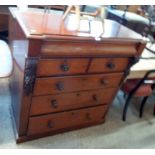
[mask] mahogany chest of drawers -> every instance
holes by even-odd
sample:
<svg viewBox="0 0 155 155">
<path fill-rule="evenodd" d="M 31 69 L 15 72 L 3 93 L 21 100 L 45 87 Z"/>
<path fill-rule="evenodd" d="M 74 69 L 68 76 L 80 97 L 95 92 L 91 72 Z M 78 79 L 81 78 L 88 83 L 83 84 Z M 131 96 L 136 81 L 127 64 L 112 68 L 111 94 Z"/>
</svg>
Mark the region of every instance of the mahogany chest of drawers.
<svg viewBox="0 0 155 155">
<path fill-rule="evenodd" d="M 99 40 L 92 36 L 79 36 L 79 32 L 70 31 L 60 25 L 61 17 L 53 14 L 46 14 L 48 21 L 44 27 L 40 27 L 43 20 L 43 12 L 35 12 L 32 10 L 21 12 L 14 8 L 10 8 L 10 32 L 9 39 L 14 61 L 14 70 L 10 80 L 10 84 L 12 99 L 12 117 L 13 119 L 17 143 L 62 132 L 81 128 L 99 124 L 104 122 L 106 115 L 111 104 L 125 77 L 128 73 L 130 68 L 137 60 L 143 49 L 145 44 L 141 39 L 139 35 L 123 26 L 113 21 L 105 20 L 105 36 L 101 37 Z"/>
</svg>

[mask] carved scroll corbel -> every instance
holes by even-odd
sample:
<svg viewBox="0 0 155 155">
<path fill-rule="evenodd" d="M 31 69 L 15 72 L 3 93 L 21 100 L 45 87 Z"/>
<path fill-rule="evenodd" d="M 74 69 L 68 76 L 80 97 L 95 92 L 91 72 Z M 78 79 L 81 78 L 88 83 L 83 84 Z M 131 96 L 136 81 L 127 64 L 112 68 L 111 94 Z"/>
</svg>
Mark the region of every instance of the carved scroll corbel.
<svg viewBox="0 0 155 155">
<path fill-rule="evenodd" d="M 129 63 L 127 68 L 125 72 L 125 77 L 127 77 L 128 76 L 130 72 L 130 68 L 139 61 L 139 57 L 133 57 L 129 58 Z"/>
<path fill-rule="evenodd" d="M 34 58 L 28 58 L 26 61 L 25 69 L 24 82 L 24 92 L 27 96 L 28 95 L 33 92 L 34 85 L 36 76 L 37 65 L 38 59 Z"/>
</svg>

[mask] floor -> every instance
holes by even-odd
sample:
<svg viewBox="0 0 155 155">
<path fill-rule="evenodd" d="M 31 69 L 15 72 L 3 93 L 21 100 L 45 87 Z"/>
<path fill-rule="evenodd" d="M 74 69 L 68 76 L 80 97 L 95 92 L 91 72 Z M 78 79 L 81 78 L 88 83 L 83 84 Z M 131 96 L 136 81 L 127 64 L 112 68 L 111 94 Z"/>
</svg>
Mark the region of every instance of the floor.
<svg viewBox="0 0 155 155">
<path fill-rule="evenodd" d="M 114 101 L 107 116 L 106 122 L 104 124 L 96 126 L 74 131 L 69 132 L 35 140 L 27 142 L 20 144 L 16 144 L 15 141 L 11 120 L 11 116 L 9 112 L 10 104 L 11 100 L 10 98 L 10 94 L 8 86 L 8 79 L 1 79 L 0 82 L 0 148 L 44 148 L 48 149 L 57 148 L 68 148 L 72 149 L 78 148 L 76 149 L 83 148 L 110 148 L 108 149 L 116 148 L 155 148 L 155 119 L 152 114 L 153 104 L 155 97 L 151 97 L 145 109 L 144 117 L 141 119 L 138 118 L 138 104 L 139 100 L 134 100 L 134 104 L 130 106 L 128 113 L 127 120 L 126 122 L 121 121 L 122 107 L 123 107 L 120 101 L 123 99 L 121 91 L 118 96 Z"/>
</svg>

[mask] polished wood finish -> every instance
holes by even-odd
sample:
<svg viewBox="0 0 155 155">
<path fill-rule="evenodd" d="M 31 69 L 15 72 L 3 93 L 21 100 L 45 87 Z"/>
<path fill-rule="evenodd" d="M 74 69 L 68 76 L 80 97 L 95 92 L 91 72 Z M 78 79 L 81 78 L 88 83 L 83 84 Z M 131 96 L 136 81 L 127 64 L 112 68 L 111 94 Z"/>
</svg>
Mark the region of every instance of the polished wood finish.
<svg viewBox="0 0 155 155">
<path fill-rule="evenodd" d="M 104 120 L 105 111 L 106 113 L 107 107 L 105 106 L 96 106 L 96 107 L 84 109 L 71 111 L 67 112 L 63 112 L 58 114 L 53 114 L 42 116 L 35 117 L 31 117 L 29 121 L 28 131 L 28 135 L 36 134 L 45 132 L 52 131 L 60 129 L 74 126 L 78 126 L 84 124 L 96 122 L 101 121 L 103 118 Z"/>
<path fill-rule="evenodd" d="M 16 17 L 18 21 L 19 21 L 22 28 L 26 33 L 25 34 L 32 38 L 40 38 L 45 39 L 52 38 L 53 35 L 54 39 L 56 34 L 59 39 L 63 36 L 66 38 L 70 36 L 75 38 L 75 37 L 79 40 L 94 40 L 97 35 L 98 32 L 95 34 L 91 31 L 88 33 L 82 33 L 79 31 L 74 30 L 77 25 L 76 25 L 70 22 L 75 22 L 76 22 L 76 18 L 72 20 L 72 17 L 68 17 L 68 22 L 62 20 L 62 15 L 58 14 L 53 14 L 45 13 L 41 11 L 37 11 L 32 9 L 29 9 L 29 11 L 23 11 L 19 12 L 19 11 L 15 9 L 11 9 L 12 14 L 15 14 Z M 109 20 L 105 19 L 104 22 L 104 33 L 101 39 L 112 38 L 122 39 L 124 38 L 131 41 L 133 40 L 137 41 L 141 41 L 142 37 L 142 36 L 137 33 L 114 21 Z M 98 26 L 96 22 L 95 24 L 96 28 Z M 93 27 L 90 27 L 91 30 Z M 55 21 L 53 22 L 50 21 Z"/>
<path fill-rule="evenodd" d="M 20 123 L 20 115 L 21 111 L 20 107 L 21 103 L 21 98 L 23 90 L 22 91 L 23 79 L 24 75 L 21 71 L 17 65 L 17 64 L 14 60 L 14 65 L 13 63 L 14 68 L 12 76 L 10 77 L 10 81 L 11 95 L 11 99 L 13 104 L 10 106 L 12 106 L 13 116 L 14 114 L 14 119 L 16 123 L 16 128 L 19 133 Z M 16 93 L 17 92 L 19 93 Z"/>
<path fill-rule="evenodd" d="M 39 60 L 38 64 L 37 75 L 38 76 L 46 76 L 61 75 L 76 74 L 80 74 L 85 73 L 88 67 L 89 59 L 84 58 L 78 59 L 79 58 L 69 59 L 65 58 L 63 59 L 43 59 Z"/>
<path fill-rule="evenodd" d="M 60 57 L 69 56 L 94 56 L 103 56 L 101 55 L 107 56 L 111 55 L 118 56 L 134 56 L 137 52 L 137 47 L 139 44 L 131 42 L 122 42 L 119 40 L 115 40 L 111 42 L 112 41 L 108 40 L 108 39 L 102 42 L 94 41 L 84 42 L 78 41 L 75 40 L 70 42 L 66 41 L 48 41 L 48 40 L 43 42 L 42 45 L 41 52 L 40 50 L 41 55 L 45 56 L 62 56 Z M 61 55 L 60 54 L 61 52 Z"/>
<path fill-rule="evenodd" d="M 68 131 L 99 124 L 104 122 L 106 118 L 106 114 L 123 81 L 129 72 L 129 69 L 136 61 L 144 48 L 145 44 L 140 35 L 115 22 L 106 19 L 104 23 L 105 33 L 99 37 L 91 33 L 82 33 L 68 29 L 72 24 L 61 22 L 62 16 L 37 10 L 29 9 L 26 11 L 20 11 L 15 8 L 10 8 L 9 33 L 9 41 L 14 61 L 14 68 L 13 73 L 10 79 L 10 84 L 12 100 L 12 107 L 14 124 L 16 136 L 16 140 L 18 143 L 33 139 Z"/>
<path fill-rule="evenodd" d="M 63 94 L 51 95 L 45 96 L 41 96 L 33 97 L 32 99 L 32 103 L 30 113 L 31 116 L 45 114 L 49 113 L 53 113 L 62 111 L 75 109 L 80 108 L 88 107 L 91 106 L 95 106 L 103 104 L 107 104 L 110 103 L 114 95 L 117 90 L 116 88 L 110 88 L 106 89 L 100 89 L 89 91 L 71 93 Z"/>
<path fill-rule="evenodd" d="M 39 95 L 54 94 L 66 92 L 71 92 L 85 90 L 91 90 L 101 88 L 103 88 L 118 87 L 122 78 L 123 74 L 124 73 L 117 73 L 113 74 L 109 74 L 91 75 L 86 75 L 63 77 L 59 77 L 41 78 L 37 78 L 35 82 L 34 90 L 33 94 L 35 95 Z"/>
<path fill-rule="evenodd" d="M 126 58 L 94 58 L 92 61 L 88 70 L 88 73 L 101 73 L 105 72 L 103 73 L 116 72 L 121 72 L 125 70 L 129 62 L 130 61 Z"/>
<path fill-rule="evenodd" d="M 73 126 L 65 128 L 54 130 L 56 131 L 52 131 L 44 132 L 40 133 L 31 135 L 21 136 L 20 137 L 16 136 L 16 143 L 21 143 L 32 140 L 39 138 L 50 136 L 57 134 L 58 134 L 71 131 L 74 130 L 82 129 L 83 128 L 87 128 L 92 126 L 96 126 L 104 123 L 105 122 L 105 118 L 101 119 L 103 120 L 99 120 L 95 122 L 90 122 L 83 124 L 81 124 L 77 126 Z"/>
</svg>

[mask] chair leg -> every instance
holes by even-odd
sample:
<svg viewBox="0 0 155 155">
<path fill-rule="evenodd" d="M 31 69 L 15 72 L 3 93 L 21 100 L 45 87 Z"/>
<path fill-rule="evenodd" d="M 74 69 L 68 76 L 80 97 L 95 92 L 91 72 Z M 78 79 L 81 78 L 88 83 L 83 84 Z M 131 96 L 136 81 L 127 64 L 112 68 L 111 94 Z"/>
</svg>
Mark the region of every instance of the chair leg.
<svg viewBox="0 0 155 155">
<path fill-rule="evenodd" d="M 129 95 L 127 98 L 127 99 L 124 106 L 122 118 L 123 121 L 126 121 L 126 115 L 128 108 L 132 95 Z"/>
<path fill-rule="evenodd" d="M 148 96 L 147 96 L 145 97 L 144 97 L 141 103 L 140 108 L 139 117 L 142 118 L 144 106 L 148 98 Z"/>
</svg>

